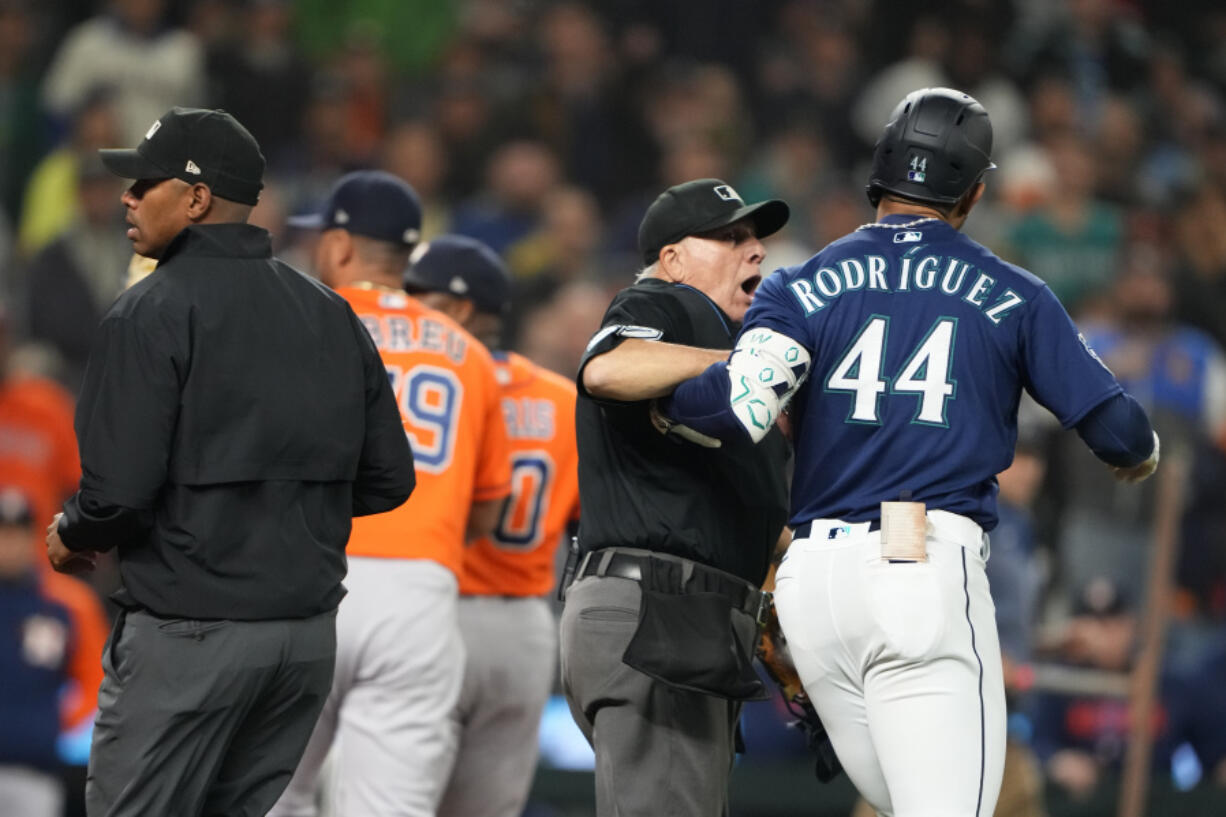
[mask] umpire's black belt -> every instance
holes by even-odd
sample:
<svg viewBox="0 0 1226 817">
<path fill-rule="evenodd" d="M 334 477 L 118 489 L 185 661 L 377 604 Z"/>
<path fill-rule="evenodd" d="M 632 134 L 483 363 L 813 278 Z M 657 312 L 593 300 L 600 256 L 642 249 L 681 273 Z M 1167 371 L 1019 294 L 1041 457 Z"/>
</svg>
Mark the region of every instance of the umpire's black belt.
<svg viewBox="0 0 1226 817">
<path fill-rule="evenodd" d="M 703 574 L 705 585 L 731 600 L 734 607 L 761 621 L 772 595 L 731 574 L 675 555 L 639 549 L 614 547 L 590 551 L 583 558 L 576 572 L 575 580 L 590 576 L 613 577 L 641 582 L 647 561 L 652 558 L 682 564 L 686 583 L 694 573 Z"/>
</svg>

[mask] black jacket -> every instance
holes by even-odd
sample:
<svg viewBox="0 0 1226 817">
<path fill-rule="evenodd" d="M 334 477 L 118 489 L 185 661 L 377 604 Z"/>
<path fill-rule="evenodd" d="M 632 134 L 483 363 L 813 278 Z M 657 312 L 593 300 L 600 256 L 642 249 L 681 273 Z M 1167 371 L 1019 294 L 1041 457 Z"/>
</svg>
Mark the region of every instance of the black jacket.
<svg viewBox="0 0 1226 817">
<path fill-rule="evenodd" d="M 582 386 L 583 370 L 589 360 L 629 338 L 656 338 L 662 341 L 706 348 L 731 349 L 739 326 L 698 289 L 647 277 L 617 295 L 607 311 L 600 331 L 587 349 L 579 370 L 576 414 L 581 504 L 580 547 L 582 552 L 613 546 L 641 548 L 683 557 L 735 574 L 756 585 L 764 580 L 772 551 L 787 519 L 788 501 L 785 469 L 790 447 L 776 428 L 757 446 L 747 440 L 726 441 L 721 448 L 705 448 L 657 432 L 648 418 L 648 401 L 623 403 L 593 399 Z"/>
<path fill-rule="evenodd" d="M 101 322 L 89 360 L 75 422 L 84 473 L 79 492 L 67 502 L 59 533 L 69 549 L 117 550 L 124 588 L 116 600 L 166 616 L 245 619 L 306 617 L 335 608 L 344 593 L 345 549 L 352 516 L 387 511 L 405 502 L 415 483 L 412 457 L 386 373 L 370 337 L 343 298 L 271 256 L 269 233 L 244 223 L 187 227 L 168 247 L 154 273 L 121 295 Z"/>
</svg>

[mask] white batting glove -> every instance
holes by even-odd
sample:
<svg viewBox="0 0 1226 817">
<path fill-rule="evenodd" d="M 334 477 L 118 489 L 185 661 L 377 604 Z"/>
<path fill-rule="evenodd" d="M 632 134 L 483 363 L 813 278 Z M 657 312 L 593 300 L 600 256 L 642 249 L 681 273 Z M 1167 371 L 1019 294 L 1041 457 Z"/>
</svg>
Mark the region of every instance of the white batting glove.
<svg viewBox="0 0 1226 817">
<path fill-rule="evenodd" d="M 1136 465 L 1129 467 L 1117 467 L 1111 466 L 1110 469 L 1117 480 L 1128 483 L 1137 483 L 1151 476 L 1156 469 L 1159 461 L 1159 439 L 1155 430 L 1154 435 L 1154 448 L 1148 459 Z"/>
</svg>

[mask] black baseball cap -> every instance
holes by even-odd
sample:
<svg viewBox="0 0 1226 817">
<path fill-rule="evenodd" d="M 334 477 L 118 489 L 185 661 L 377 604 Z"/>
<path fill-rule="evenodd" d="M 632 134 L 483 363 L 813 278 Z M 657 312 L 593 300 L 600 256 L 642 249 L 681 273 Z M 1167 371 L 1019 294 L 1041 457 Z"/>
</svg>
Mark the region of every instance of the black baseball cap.
<svg viewBox="0 0 1226 817">
<path fill-rule="evenodd" d="M 32 508 L 29 500 L 22 491 L 14 487 L 2 487 L 0 491 L 0 525 L 5 526 L 30 527 L 33 522 Z"/>
<path fill-rule="evenodd" d="M 205 183 L 217 197 L 248 205 L 256 205 L 261 188 L 265 160 L 254 137 L 230 114 L 222 110 L 187 108 L 175 106 L 150 127 L 141 143 L 133 149 L 100 149 L 99 154 L 106 167 L 117 176 L 133 180 L 177 178 L 189 183 Z"/>
<path fill-rule="evenodd" d="M 404 276 L 404 289 L 411 294 L 422 292 L 441 292 L 472 300 L 477 311 L 492 314 L 502 314 L 510 307 L 511 283 L 509 271 L 500 256 L 483 242 L 461 235 L 444 235 L 424 244 L 416 251 Z"/>
<path fill-rule="evenodd" d="M 776 232 L 787 223 L 790 213 L 788 205 L 780 200 L 770 200 L 748 205 L 732 187 L 722 180 L 708 178 L 690 181 L 671 187 L 658 196 L 648 209 L 639 227 L 638 243 L 644 262 L 650 265 L 657 260 L 661 249 L 688 236 L 707 232 L 750 217 L 755 225 L 757 237 L 763 238 Z"/>
<path fill-rule="evenodd" d="M 353 234 L 411 247 L 419 241 L 422 221 L 422 209 L 418 195 L 408 183 L 393 174 L 377 170 L 362 170 L 346 174 L 335 184 L 320 211 L 288 218 L 289 226 L 310 229 L 343 229 Z"/>
</svg>

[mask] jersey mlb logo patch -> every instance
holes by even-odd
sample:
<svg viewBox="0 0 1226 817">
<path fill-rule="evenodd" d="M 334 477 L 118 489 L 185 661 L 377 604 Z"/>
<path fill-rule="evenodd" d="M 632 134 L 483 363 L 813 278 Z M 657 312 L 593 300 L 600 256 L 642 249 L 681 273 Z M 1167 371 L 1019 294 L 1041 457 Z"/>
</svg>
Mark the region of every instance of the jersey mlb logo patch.
<svg viewBox="0 0 1226 817">
<path fill-rule="evenodd" d="M 893 241 L 896 243 L 912 243 L 921 241 L 924 233 L 917 231 L 907 231 L 905 232 L 895 234 Z"/>
</svg>

